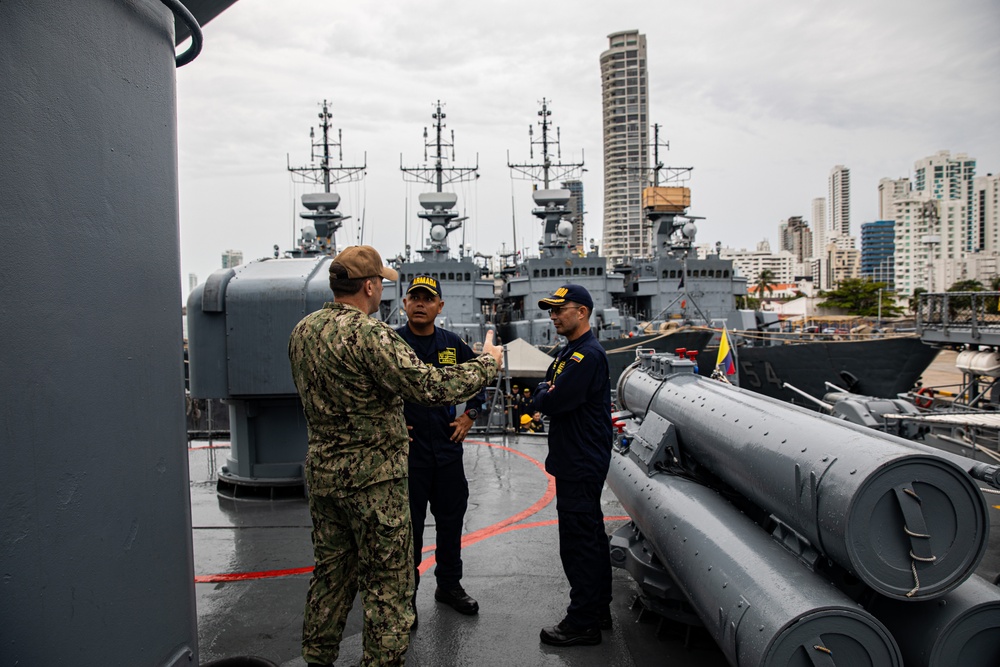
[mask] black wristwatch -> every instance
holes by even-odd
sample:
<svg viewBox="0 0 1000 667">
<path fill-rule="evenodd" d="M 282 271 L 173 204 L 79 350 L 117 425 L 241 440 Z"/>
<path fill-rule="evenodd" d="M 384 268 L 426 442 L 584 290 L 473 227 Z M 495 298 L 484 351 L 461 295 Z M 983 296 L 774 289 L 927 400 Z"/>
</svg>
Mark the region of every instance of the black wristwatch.
<svg viewBox="0 0 1000 667">
<path fill-rule="evenodd" d="M 479 414 L 478 410 L 474 408 L 469 409 L 464 412 L 470 419 L 474 421 L 478 418 Z"/>
</svg>

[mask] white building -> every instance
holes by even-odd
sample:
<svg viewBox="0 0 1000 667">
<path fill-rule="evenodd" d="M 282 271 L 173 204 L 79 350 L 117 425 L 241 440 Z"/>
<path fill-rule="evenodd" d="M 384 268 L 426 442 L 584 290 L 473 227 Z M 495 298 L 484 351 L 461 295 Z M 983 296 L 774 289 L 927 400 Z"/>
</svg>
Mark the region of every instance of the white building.
<svg viewBox="0 0 1000 667">
<path fill-rule="evenodd" d="M 989 174 L 985 176 L 975 177 L 972 182 L 972 230 L 971 234 L 972 251 L 967 253 L 965 263 L 965 274 L 967 278 L 980 281 L 985 287 L 990 288 L 992 279 L 1000 274 L 1000 175 Z"/>
<path fill-rule="evenodd" d="M 233 268 L 242 264 L 243 262 L 243 255 L 242 251 L 228 249 L 222 255 L 222 268 Z"/>
<path fill-rule="evenodd" d="M 795 258 L 789 251 L 780 251 L 776 254 L 772 254 L 769 242 L 765 240 L 758 243 L 756 250 L 750 251 L 744 249 L 720 248 L 720 258 L 733 260 L 734 267 L 741 275 L 746 277 L 748 285 L 755 283 L 761 271 L 768 269 L 773 273 L 775 283 L 792 283 L 795 273 Z"/>
<path fill-rule="evenodd" d="M 823 257 L 827 241 L 829 235 L 827 231 L 827 211 L 825 198 L 814 198 L 812 201 L 812 217 L 813 247 L 811 255 L 814 259 Z"/>
<path fill-rule="evenodd" d="M 614 33 L 608 36 L 610 47 L 600 55 L 603 107 L 604 167 L 604 205 L 603 232 L 604 254 L 611 259 L 644 256 L 650 254 L 650 233 L 641 208 L 641 194 L 648 181 L 649 166 L 647 61 L 646 56 L 646 37 L 635 30 Z"/>
<path fill-rule="evenodd" d="M 914 193 L 925 193 L 933 199 L 942 200 L 962 200 L 965 204 L 966 217 L 963 221 L 965 228 L 964 250 L 973 250 L 972 239 L 972 181 L 975 174 L 976 160 L 963 153 L 959 153 L 952 157 L 949 151 L 943 150 L 934 155 L 916 161 L 912 188 Z"/>
<path fill-rule="evenodd" d="M 972 226 L 970 237 L 972 242 L 971 250 L 990 253 L 1000 252 L 1000 175 L 990 174 L 973 178 L 971 185 L 972 194 L 971 199 L 971 213 L 970 217 Z"/>
<path fill-rule="evenodd" d="M 837 237 L 827 245 L 826 284 L 829 286 L 823 289 L 835 289 L 843 280 L 858 278 L 860 275 L 861 253 L 855 246 L 855 239 L 851 237 Z"/>
<path fill-rule="evenodd" d="M 897 292 L 902 295 L 912 295 L 915 289 L 922 288 L 928 291 L 944 291 L 955 282 L 965 278 L 965 254 L 963 249 L 966 212 L 964 201 L 954 199 L 934 199 L 926 192 L 914 192 L 912 196 L 894 201 L 895 239 L 895 275 Z"/>
<path fill-rule="evenodd" d="M 878 220 L 891 220 L 894 213 L 893 203 L 896 199 L 900 199 L 909 196 L 911 191 L 909 178 L 905 178 L 894 179 L 884 178 L 880 179 L 878 187 L 879 197 Z"/>
<path fill-rule="evenodd" d="M 993 176 L 975 178 L 976 160 L 963 153 L 952 156 L 948 150 L 915 161 L 913 179 L 882 179 L 879 185 L 880 213 L 895 221 L 895 247 L 896 285 L 901 295 L 911 295 L 915 289 L 922 288 L 931 291 L 943 291 L 959 280 L 976 279 L 986 285 L 995 274 L 1000 246 L 1000 225 L 997 221 L 997 181 Z"/>
<path fill-rule="evenodd" d="M 828 240 L 835 236 L 850 236 L 850 170 L 842 165 L 837 165 L 830 172 L 828 201 L 829 205 L 828 218 Z"/>
</svg>

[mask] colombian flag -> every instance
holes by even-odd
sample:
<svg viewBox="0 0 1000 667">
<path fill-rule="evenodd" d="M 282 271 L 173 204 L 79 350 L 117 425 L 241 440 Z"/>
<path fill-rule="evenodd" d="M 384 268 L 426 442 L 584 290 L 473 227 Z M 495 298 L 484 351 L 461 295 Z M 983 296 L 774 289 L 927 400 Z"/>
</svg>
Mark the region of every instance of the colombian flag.
<svg viewBox="0 0 1000 667">
<path fill-rule="evenodd" d="M 724 328 L 719 348 L 717 360 L 717 368 L 722 366 L 726 375 L 733 375 L 736 371 L 734 361 L 734 356 L 728 339 L 727 330 Z"/>
</svg>

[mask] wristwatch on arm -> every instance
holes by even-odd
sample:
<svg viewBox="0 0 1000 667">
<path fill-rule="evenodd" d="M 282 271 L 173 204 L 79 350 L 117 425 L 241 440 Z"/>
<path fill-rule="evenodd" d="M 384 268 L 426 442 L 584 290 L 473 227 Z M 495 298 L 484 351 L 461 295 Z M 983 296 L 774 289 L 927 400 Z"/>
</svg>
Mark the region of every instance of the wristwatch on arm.
<svg viewBox="0 0 1000 667">
<path fill-rule="evenodd" d="M 479 411 L 475 408 L 471 408 L 466 410 L 464 414 L 470 418 L 473 422 L 477 419 L 479 415 Z"/>
</svg>

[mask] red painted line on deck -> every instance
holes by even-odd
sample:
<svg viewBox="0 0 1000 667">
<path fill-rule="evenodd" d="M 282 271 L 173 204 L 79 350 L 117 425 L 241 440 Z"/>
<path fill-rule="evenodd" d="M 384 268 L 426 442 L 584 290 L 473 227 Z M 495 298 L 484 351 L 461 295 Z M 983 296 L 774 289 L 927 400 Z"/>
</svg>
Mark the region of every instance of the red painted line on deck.
<svg viewBox="0 0 1000 667">
<path fill-rule="evenodd" d="M 547 479 L 546 491 L 541 498 L 525 510 L 491 525 L 467 534 L 462 538 L 462 547 L 474 544 L 492 537 L 516 530 L 557 525 L 557 519 L 528 523 L 518 523 L 538 512 L 550 503 L 555 498 L 555 479 L 544 470 L 544 465 L 535 458 L 506 446 L 467 439 L 466 443 L 481 445 L 503 450 L 524 458 L 540 469 Z M 195 583 L 219 583 L 291 576 L 312 573 L 313 566 L 298 568 L 227 574 L 201 575 L 195 577 Z M 437 562 L 432 555 L 422 560 L 418 569 L 422 575 Z M 604 521 L 631 520 L 629 516 L 606 516 Z M 422 553 L 436 550 L 436 545 L 430 545 L 422 549 Z"/>
<path fill-rule="evenodd" d="M 526 459 L 542 471 L 547 480 L 546 490 L 542 497 L 527 509 L 506 519 L 463 536 L 461 542 L 462 548 L 506 531 L 504 529 L 512 524 L 517 523 L 535 514 L 549 504 L 555 498 L 555 479 L 545 471 L 543 464 L 533 457 L 508 447 L 502 445 L 467 439 L 466 443 L 481 445 L 503 450 Z M 417 570 L 422 575 L 437 562 L 434 556 L 423 559 Z M 422 553 L 434 550 L 437 544 L 422 548 Z"/>
<path fill-rule="evenodd" d="M 255 572 L 207 575 L 195 576 L 195 583 L 216 583 L 268 578 L 272 578 L 311 573 L 314 570 L 313 566 L 280 570 L 274 570 Z"/>
<path fill-rule="evenodd" d="M 188 451 L 200 450 L 205 449 L 214 449 L 231 448 L 231 444 L 227 442 L 228 443 L 222 443 L 210 445 L 204 445 L 194 446 L 188 447 Z"/>
</svg>

